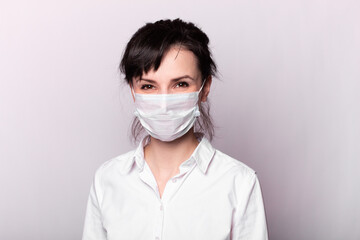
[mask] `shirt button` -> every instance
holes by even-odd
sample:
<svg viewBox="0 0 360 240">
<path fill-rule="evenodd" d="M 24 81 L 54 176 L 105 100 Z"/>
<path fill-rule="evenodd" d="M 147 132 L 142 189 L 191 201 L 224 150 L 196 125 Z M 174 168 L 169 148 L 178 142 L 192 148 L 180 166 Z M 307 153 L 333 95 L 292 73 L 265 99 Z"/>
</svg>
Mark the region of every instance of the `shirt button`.
<svg viewBox="0 0 360 240">
<path fill-rule="evenodd" d="M 175 178 L 171 180 L 173 181 L 171 182 L 176 183 L 177 179 L 176 180 Z"/>
<path fill-rule="evenodd" d="M 155 240 L 160 240 L 160 238 L 159 237 L 155 237 Z"/>
<path fill-rule="evenodd" d="M 164 210 L 163 209 L 163 205 L 160 205 L 160 211 Z"/>
</svg>

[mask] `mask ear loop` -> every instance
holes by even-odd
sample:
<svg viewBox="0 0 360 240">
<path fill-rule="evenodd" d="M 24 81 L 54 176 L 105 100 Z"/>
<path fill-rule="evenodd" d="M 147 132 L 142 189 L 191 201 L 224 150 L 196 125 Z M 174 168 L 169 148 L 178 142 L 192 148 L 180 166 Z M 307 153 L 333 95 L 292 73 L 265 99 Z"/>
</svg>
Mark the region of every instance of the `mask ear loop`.
<svg viewBox="0 0 360 240">
<path fill-rule="evenodd" d="M 198 92 L 200 93 L 204 86 L 206 81 L 206 79 L 205 79 L 201 87 Z"/>
<path fill-rule="evenodd" d="M 133 95 L 134 100 L 136 100 L 136 99 L 135 95 L 136 97 L 135 93 L 132 83 L 130 85 L 131 91 Z"/>
<path fill-rule="evenodd" d="M 195 117 L 199 117 L 201 114 L 200 115 L 200 111 L 198 108 L 195 112 Z M 205 79 L 201 87 L 198 92 L 199 95 L 202 90 L 205 84 L 206 80 L 207 79 Z M 199 99 L 200 104 L 201 102 L 201 100 Z"/>
<path fill-rule="evenodd" d="M 135 92 L 132 84 L 130 84 L 131 91 L 133 95 L 134 100 L 136 101 Z M 137 118 L 139 115 L 139 114 L 136 109 L 134 112 L 134 114 Z"/>
</svg>

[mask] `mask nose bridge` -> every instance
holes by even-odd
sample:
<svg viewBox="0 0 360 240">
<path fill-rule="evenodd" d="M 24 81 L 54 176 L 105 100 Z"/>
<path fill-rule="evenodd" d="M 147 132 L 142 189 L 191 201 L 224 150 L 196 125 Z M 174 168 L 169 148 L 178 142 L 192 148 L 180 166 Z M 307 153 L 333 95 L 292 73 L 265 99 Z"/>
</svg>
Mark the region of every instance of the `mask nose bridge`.
<svg viewBox="0 0 360 240">
<path fill-rule="evenodd" d="M 167 109 L 168 103 L 167 105 L 167 100 L 164 94 L 159 94 L 160 98 L 159 96 L 159 104 L 160 108 L 166 111 Z"/>
</svg>

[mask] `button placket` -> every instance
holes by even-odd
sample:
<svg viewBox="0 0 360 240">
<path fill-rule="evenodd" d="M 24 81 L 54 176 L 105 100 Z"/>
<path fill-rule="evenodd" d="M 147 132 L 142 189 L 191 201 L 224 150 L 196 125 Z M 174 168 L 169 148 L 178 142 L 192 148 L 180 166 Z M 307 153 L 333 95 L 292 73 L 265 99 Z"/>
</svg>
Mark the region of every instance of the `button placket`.
<svg viewBox="0 0 360 240">
<path fill-rule="evenodd" d="M 155 235 L 155 240 L 160 240 L 163 228 L 163 224 L 164 210 L 164 206 L 162 201 L 160 201 L 159 209 L 158 211 L 156 224 Z"/>
</svg>

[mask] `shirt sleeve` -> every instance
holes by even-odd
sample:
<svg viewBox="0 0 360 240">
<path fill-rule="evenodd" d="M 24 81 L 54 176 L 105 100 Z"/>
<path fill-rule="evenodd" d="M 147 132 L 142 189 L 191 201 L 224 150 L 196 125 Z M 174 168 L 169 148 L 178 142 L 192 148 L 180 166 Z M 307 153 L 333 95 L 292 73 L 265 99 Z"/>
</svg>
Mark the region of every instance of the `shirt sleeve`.
<svg viewBox="0 0 360 240">
<path fill-rule="evenodd" d="M 231 240 L 268 240 L 268 236 L 266 220 L 264 207 L 260 185 L 257 177 L 255 172 L 250 181 L 245 186 L 246 191 L 242 193 L 233 216 Z"/>
<path fill-rule="evenodd" d="M 103 228 L 101 212 L 100 205 L 101 207 L 101 191 L 99 182 L 97 174 L 96 174 L 93 182 L 90 189 L 90 193 L 88 199 L 85 219 L 83 233 L 82 240 L 107 240 L 106 234 L 106 230 Z"/>
</svg>

